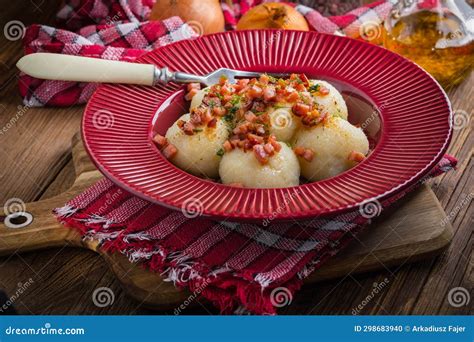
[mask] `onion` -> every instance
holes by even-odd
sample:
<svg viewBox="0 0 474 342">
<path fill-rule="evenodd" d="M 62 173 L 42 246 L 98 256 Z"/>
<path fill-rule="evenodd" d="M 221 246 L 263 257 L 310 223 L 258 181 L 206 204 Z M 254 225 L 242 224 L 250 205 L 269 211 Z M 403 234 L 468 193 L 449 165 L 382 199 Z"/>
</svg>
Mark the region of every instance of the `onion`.
<svg viewBox="0 0 474 342">
<path fill-rule="evenodd" d="M 304 16 L 297 11 L 292 7 L 288 5 L 280 3 L 264 3 L 250 9 L 242 16 L 237 25 L 237 30 L 274 28 L 277 29 L 290 29 L 308 31 L 309 27 Z"/>
<path fill-rule="evenodd" d="M 157 0 L 152 9 L 149 20 L 162 20 L 174 16 L 178 16 L 190 26 L 199 35 L 207 34 L 224 31 L 224 19 L 219 0 Z"/>
</svg>

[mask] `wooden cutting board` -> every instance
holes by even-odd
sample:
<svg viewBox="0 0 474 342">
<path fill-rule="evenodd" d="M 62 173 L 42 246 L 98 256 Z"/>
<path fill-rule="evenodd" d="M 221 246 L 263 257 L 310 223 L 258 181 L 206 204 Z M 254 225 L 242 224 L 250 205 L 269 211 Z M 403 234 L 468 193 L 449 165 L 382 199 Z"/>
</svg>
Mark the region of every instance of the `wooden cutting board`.
<svg viewBox="0 0 474 342">
<path fill-rule="evenodd" d="M 408 196 L 398 205 L 378 218 L 351 245 L 305 280 L 306 283 L 314 283 L 323 280 L 347 276 L 349 274 L 371 271 L 418 260 L 438 254 L 449 244 L 452 238 L 452 228 L 435 195 L 428 186 L 424 185 Z M 54 247 L 73 246 L 93 250 L 102 256 L 123 285 L 128 294 L 149 307 L 166 309 L 175 307 L 184 301 L 189 295 L 188 291 L 176 289 L 171 283 L 163 282 L 159 274 L 147 271 L 138 265 L 130 263 L 127 258 L 118 253 L 108 254 L 99 249 L 97 241 L 82 241 L 80 236 L 75 230 L 67 228 L 59 224 L 51 212 L 53 208 L 60 207 L 69 200 L 103 177 L 91 162 L 80 139 L 77 135 L 72 141 L 72 153 L 75 170 L 75 182 L 69 190 L 52 198 L 26 204 L 27 215 L 31 214 L 32 222 L 21 228 L 8 228 L 3 220 L 0 224 L 0 255 L 31 251 Z M 17 224 L 22 223 L 22 218 L 17 218 L 12 221 Z"/>
</svg>

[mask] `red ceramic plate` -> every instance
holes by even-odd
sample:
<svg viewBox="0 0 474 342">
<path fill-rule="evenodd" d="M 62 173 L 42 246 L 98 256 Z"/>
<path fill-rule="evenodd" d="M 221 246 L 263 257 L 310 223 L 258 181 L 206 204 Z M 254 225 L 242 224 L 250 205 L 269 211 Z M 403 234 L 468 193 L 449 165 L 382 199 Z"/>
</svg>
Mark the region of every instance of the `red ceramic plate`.
<svg viewBox="0 0 474 342">
<path fill-rule="evenodd" d="M 176 84 L 153 87 L 121 85 L 101 85 L 87 106 L 83 120 L 83 137 L 86 148 L 94 162 L 104 175 L 125 189 L 147 200 L 179 210 L 190 206 L 206 215 L 214 217 L 256 221 L 269 218 L 279 220 L 331 215 L 353 209 L 369 199 L 380 199 L 396 194 L 421 178 L 440 160 L 450 141 L 452 116 L 449 101 L 440 86 L 422 69 L 405 59 L 382 48 L 356 40 L 311 32 L 262 30 L 228 32 L 175 43 L 144 55 L 138 62 L 167 66 L 171 69 L 199 74 L 205 74 L 221 67 L 253 71 L 306 73 L 309 77 L 331 81 L 343 93 L 349 108 L 349 121 L 363 126 L 373 145 L 373 150 L 368 158 L 356 167 L 331 179 L 283 189 L 252 189 L 231 187 L 198 178 L 179 169 L 163 157 L 151 141 L 154 131 L 163 134 L 176 118 L 187 111 L 183 98 L 183 86 Z"/>
</svg>

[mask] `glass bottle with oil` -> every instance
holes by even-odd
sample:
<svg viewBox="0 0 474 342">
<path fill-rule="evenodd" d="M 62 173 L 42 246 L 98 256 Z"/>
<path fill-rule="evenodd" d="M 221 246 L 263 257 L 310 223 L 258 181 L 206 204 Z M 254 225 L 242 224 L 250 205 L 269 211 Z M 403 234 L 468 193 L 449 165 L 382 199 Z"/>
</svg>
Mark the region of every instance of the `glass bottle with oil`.
<svg viewBox="0 0 474 342">
<path fill-rule="evenodd" d="M 448 1 L 431 0 L 417 1 L 403 0 L 396 3 L 389 17 L 385 20 L 383 34 L 383 42 L 385 47 L 413 61 L 430 73 L 446 89 L 459 83 L 471 72 L 474 62 L 474 42 L 473 38 L 474 12 L 470 6 L 463 1 Z"/>
</svg>

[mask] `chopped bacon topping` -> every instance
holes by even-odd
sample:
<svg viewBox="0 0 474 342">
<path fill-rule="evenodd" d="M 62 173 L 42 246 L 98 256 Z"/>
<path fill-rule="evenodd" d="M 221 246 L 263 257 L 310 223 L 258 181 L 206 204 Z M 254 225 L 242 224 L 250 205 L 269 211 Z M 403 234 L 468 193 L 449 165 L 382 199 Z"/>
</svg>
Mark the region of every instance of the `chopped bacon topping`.
<svg viewBox="0 0 474 342">
<path fill-rule="evenodd" d="M 253 148 L 254 155 L 255 155 L 258 161 L 262 164 L 267 164 L 268 162 L 268 156 L 269 156 L 262 145 L 254 145 Z"/>
<path fill-rule="evenodd" d="M 195 89 L 200 90 L 201 88 L 201 87 L 200 83 L 189 83 L 187 86 L 187 90 L 190 91 L 193 89 Z"/>
<path fill-rule="evenodd" d="M 314 151 L 313 151 L 310 149 L 299 146 L 298 146 L 293 149 L 294 153 L 298 156 L 301 157 L 307 161 L 310 162 L 312 161 L 315 155 Z"/>
<path fill-rule="evenodd" d="M 226 140 L 223 145 L 223 147 L 226 152 L 230 152 L 233 148 L 233 146 L 229 140 Z"/>
<path fill-rule="evenodd" d="M 196 95 L 199 90 L 194 88 L 190 90 L 189 91 L 185 96 L 185 99 L 188 101 L 192 100 L 192 97 L 193 99 L 194 95 Z"/>
<path fill-rule="evenodd" d="M 154 143 L 156 144 L 159 149 L 161 149 L 165 147 L 168 143 L 167 138 L 159 134 L 156 134 L 153 138 Z"/>
<path fill-rule="evenodd" d="M 208 127 L 212 128 L 216 127 L 217 123 L 217 119 L 216 118 L 212 118 L 207 124 Z"/>
<path fill-rule="evenodd" d="M 267 102 L 274 101 L 276 98 L 276 92 L 274 87 L 272 86 L 267 86 L 263 91 L 263 97 L 265 102 Z"/>
<path fill-rule="evenodd" d="M 318 91 L 320 94 L 324 96 L 329 94 L 330 91 L 329 90 L 327 87 L 320 85 Z"/>
<path fill-rule="evenodd" d="M 198 134 L 203 128 L 216 128 L 219 119 L 228 124 L 231 135 L 227 141 L 223 144 L 222 153 L 237 148 L 253 152 L 258 160 L 264 164 L 268 162 L 268 158 L 279 152 L 282 147 L 270 133 L 272 123 L 270 119 L 270 111 L 280 106 L 291 107 L 293 113 L 303 125 L 313 126 L 325 121 L 328 113 L 319 113 L 314 94 L 327 95 L 330 90 L 320 84 L 311 85 L 308 77 L 304 74 L 292 74 L 288 79 L 276 78 L 263 73 L 259 78 L 245 79 L 237 79 L 235 83 L 230 83 L 226 77 L 221 77 L 218 82 L 207 89 L 199 106 L 191 110 L 189 121 L 179 120 L 177 125 L 187 135 Z M 301 158 L 310 161 L 314 158 L 314 152 L 308 149 L 295 147 L 295 151 Z M 187 85 L 186 99 L 191 100 L 201 88 L 200 84 L 192 83 Z"/>
<path fill-rule="evenodd" d="M 195 126 L 194 125 L 192 122 L 186 122 L 183 127 L 183 130 L 186 135 L 193 135 L 194 133 Z"/>
<path fill-rule="evenodd" d="M 360 152 L 355 151 L 351 151 L 348 157 L 348 160 L 353 161 L 359 163 L 363 161 L 366 158 L 364 154 Z"/>
<path fill-rule="evenodd" d="M 174 145 L 170 144 L 167 145 L 167 146 L 163 148 L 162 152 L 164 156 L 168 159 L 172 158 L 178 152 L 176 147 Z"/>
<path fill-rule="evenodd" d="M 176 147 L 168 142 L 167 138 L 159 134 L 157 134 L 153 137 L 153 141 L 167 159 L 172 158 L 177 152 L 177 151 Z"/>
<path fill-rule="evenodd" d="M 305 116 L 310 110 L 310 106 L 302 103 L 296 103 L 292 108 L 293 113 L 297 116 Z"/>
</svg>

